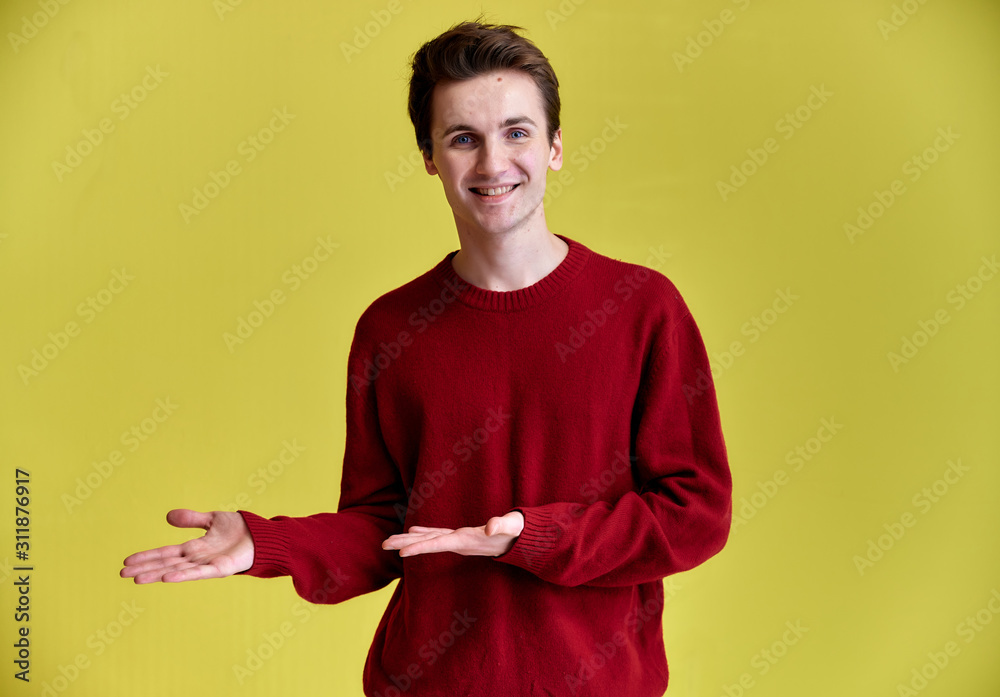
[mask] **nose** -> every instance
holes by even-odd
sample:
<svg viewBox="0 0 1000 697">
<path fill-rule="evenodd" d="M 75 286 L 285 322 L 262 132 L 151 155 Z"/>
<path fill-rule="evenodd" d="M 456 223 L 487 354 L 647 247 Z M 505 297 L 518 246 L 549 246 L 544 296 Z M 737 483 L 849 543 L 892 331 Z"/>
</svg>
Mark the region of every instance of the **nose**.
<svg viewBox="0 0 1000 697">
<path fill-rule="evenodd" d="M 485 177 L 493 177 L 505 171 L 508 165 L 508 159 L 507 154 L 502 144 L 491 140 L 486 140 L 480 149 L 476 172 Z"/>
</svg>

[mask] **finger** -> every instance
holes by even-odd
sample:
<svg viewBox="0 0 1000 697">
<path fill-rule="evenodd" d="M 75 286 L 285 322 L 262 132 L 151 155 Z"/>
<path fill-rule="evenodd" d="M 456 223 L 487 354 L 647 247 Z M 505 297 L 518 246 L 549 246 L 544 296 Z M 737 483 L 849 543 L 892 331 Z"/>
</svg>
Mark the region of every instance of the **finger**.
<svg viewBox="0 0 1000 697">
<path fill-rule="evenodd" d="M 173 567 L 180 563 L 186 561 L 180 557 L 172 557 L 172 558 L 160 560 L 155 560 L 141 564 L 135 564 L 124 567 L 120 572 L 121 577 L 126 578 L 148 573 L 154 571 L 168 569 Z"/>
<path fill-rule="evenodd" d="M 404 539 L 392 541 L 387 541 L 383 543 L 382 548 L 388 550 L 398 550 L 407 549 L 421 543 L 440 537 L 441 536 L 436 534 L 434 535 L 408 537 Z"/>
<path fill-rule="evenodd" d="M 448 533 L 449 531 L 444 533 L 437 532 L 420 534 L 414 533 L 409 533 L 391 536 L 382 543 L 382 549 L 398 549 L 427 539 L 431 539 Z"/>
<path fill-rule="evenodd" d="M 162 578 L 163 582 L 172 583 L 214 578 L 220 578 L 227 575 L 220 569 L 214 565 L 198 565 L 176 570 L 163 574 Z"/>
<path fill-rule="evenodd" d="M 418 533 L 434 531 L 443 533 L 452 532 L 452 529 L 432 527 L 418 526 L 411 526 L 408 530 L 408 532 L 413 532 Z"/>
<path fill-rule="evenodd" d="M 173 526 L 184 528 L 201 528 L 207 530 L 210 526 L 213 517 L 211 513 L 200 512 L 189 509 L 175 509 L 167 512 L 167 522 Z"/>
<path fill-rule="evenodd" d="M 139 574 L 135 578 L 135 583 L 147 583 L 160 581 L 169 583 L 210 578 L 219 578 L 232 574 L 225 569 L 235 567 L 232 558 L 224 555 L 211 563 L 200 563 L 182 560 L 172 565 L 165 565 L 157 569 L 150 570 Z"/>
<path fill-rule="evenodd" d="M 176 527 L 208 529 L 211 523 L 212 517 L 211 513 L 203 513 L 187 509 L 174 509 L 167 513 L 167 522 Z M 167 545 L 161 547 L 132 554 L 123 561 L 124 567 L 152 560 L 181 555 L 183 550 L 181 545 Z"/>
<path fill-rule="evenodd" d="M 400 556 L 405 557 L 414 556 L 419 554 L 449 551 L 456 551 L 463 548 L 464 543 L 461 536 L 452 533 L 436 536 L 415 542 L 400 549 Z"/>
<path fill-rule="evenodd" d="M 399 557 L 410 557 L 420 555 L 426 551 L 429 552 L 434 550 L 427 550 L 423 545 L 416 543 L 408 545 L 399 548 Z"/>
<path fill-rule="evenodd" d="M 441 535 L 448 535 L 456 531 L 442 528 L 430 530 L 426 532 L 402 532 L 398 534 L 387 537 L 386 542 L 390 541 L 397 542 L 411 540 L 420 540 L 426 537 L 437 537 Z"/>
<path fill-rule="evenodd" d="M 150 561 L 180 556 L 182 552 L 182 545 L 169 545 L 132 554 L 123 561 L 123 565 L 127 567 Z"/>
<path fill-rule="evenodd" d="M 144 584 L 156 582 L 161 582 L 166 574 L 189 568 L 196 566 L 186 562 L 182 562 L 174 565 L 166 566 L 155 569 L 148 570 L 138 574 L 133 579 L 136 584 Z"/>
</svg>

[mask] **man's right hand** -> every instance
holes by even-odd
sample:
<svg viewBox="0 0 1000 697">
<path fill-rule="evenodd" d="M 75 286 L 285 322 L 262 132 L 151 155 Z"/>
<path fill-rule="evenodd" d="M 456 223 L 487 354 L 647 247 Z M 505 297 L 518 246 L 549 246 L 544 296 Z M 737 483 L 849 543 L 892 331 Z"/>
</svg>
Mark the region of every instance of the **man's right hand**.
<svg viewBox="0 0 1000 697">
<path fill-rule="evenodd" d="M 178 582 L 202 579 L 226 577 L 251 568 L 254 558 L 254 546 L 250 532 L 241 514 L 227 511 L 199 512 L 187 509 L 174 509 L 167 514 L 167 521 L 175 527 L 188 528 L 201 528 L 207 531 L 202 537 L 177 545 L 170 545 L 132 554 L 124 560 L 120 575 L 124 578 L 133 577 L 136 584 L 156 582 Z"/>
</svg>

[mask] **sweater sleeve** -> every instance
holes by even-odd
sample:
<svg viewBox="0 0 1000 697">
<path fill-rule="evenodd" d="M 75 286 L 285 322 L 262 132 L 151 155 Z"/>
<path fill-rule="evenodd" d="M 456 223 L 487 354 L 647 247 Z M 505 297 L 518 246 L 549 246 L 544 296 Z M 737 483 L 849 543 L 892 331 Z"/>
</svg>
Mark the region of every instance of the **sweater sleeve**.
<svg viewBox="0 0 1000 697">
<path fill-rule="evenodd" d="M 659 348 L 655 346 L 648 373 L 639 389 L 633 414 L 631 466 L 636 486 L 617 500 L 597 500 L 592 503 L 556 502 L 538 506 L 514 507 L 524 515 L 524 528 L 509 551 L 494 560 L 526 569 L 542 579 L 560 585 L 625 586 L 654 581 L 697 566 L 721 550 L 729 535 L 732 507 L 732 483 L 708 359 L 699 330 L 685 308 L 684 316 L 674 321 Z"/>
<path fill-rule="evenodd" d="M 379 425 L 374 386 L 377 375 L 367 371 L 363 325 L 359 319 L 348 362 L 345 451 L 338 511 L 302 517 L 279 516 L 267 519 L 246 511 L 239 511 L 249 527 L 254 543 L 254 564 L 244 574 L 259 577 L 291 576 L 295 590 L 300 596 L 313 603 L 337 603 L 381 588 L 402 574 L 401 561 L 397 552 L 380 548 L 386 537 L 403 532 L 397 511 L 406 507 L 406 495 L 398 468 L 386 448 Z"/>
</svg>

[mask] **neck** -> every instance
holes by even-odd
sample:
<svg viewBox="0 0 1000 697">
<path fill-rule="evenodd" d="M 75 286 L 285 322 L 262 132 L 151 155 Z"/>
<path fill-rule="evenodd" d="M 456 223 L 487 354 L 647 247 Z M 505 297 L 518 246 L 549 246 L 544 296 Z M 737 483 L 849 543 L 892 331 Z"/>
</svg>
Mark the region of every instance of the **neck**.
<svg viewBox="0 0 1000 697">
<path fill-rule="evenodd" d="M 507 291 L 518 290 L 533 285 L 553 271 L 561 263 L 568 253 L 568 244 L 542 226 L 540 233 L 523 230 L 499 234 L 459 234 L 461 249 L 452 259 L 452 265 L 456 273 L 465 281 L 480 288 L 495 291 Z"/>
</svg>

